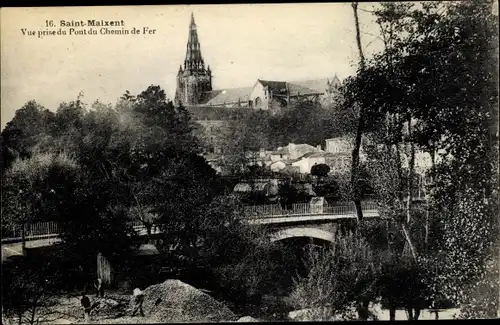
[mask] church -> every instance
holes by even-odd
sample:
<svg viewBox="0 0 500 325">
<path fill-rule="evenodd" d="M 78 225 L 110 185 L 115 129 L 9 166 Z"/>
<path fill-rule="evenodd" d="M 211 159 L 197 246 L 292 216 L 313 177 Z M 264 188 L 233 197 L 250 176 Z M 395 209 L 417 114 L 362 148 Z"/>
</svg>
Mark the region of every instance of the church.
<svg viewBox="0 0 500 325">
<path fill-rule="evenodd" d="M 238 107 L 267 110 L 273 110 L 288 106 L 301 99 L 305 99 L 324 104 L 333 103 L 341 83 L 337 76 L 330 79 L 326 78 L 320 79 L 290 82 L 286 81 L 274 81 L 258 79 L 252 86 L 248 87 L 213 90 L 212 85 L 212 72 L 209 65 L 205 65 L 198 37 L 197 28 L 193 13 L 191 19 L 185 59 L 184 64 L 180 66 L 177 75 L 177 83 L 175 97 L 175 103 L 190 107 Z"/>
</svg>

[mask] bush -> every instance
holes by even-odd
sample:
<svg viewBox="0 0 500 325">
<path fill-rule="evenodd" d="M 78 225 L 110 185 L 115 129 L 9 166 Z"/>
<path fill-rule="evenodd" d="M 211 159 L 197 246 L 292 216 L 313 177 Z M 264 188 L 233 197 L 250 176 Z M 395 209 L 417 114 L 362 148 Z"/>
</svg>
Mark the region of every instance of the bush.
<svg viewBox="0 0 500 325">
<path fill-rule="evenodd" d="M 328 165 L 324 164 L 317 164 L 311 167 L 311 173 L 313 176 L 317 176 L 318 178 L 325 177 L 327 176 L 330 171 L 330 167 Z"/>
<path fill-rule="evenodd" d="M 352 233 L 338 239 L 329 249 L 321 251 L 310 250 L 307 259 L 310 267 L 308 275 L 295 279 L 294 289 L 288 300 L 291 305 L 297 309 L 305 309 L 312 308 L 308 316 L 310 320 L 332 320 L 334 316 L 339 316 L 344 319 L 353 319 L 353 309 L 359 302 L 367 306 L 366 302 L 374 301 L 377 292 L 376 287 L 379 265 L 369 245 L 365 239 L 356 234 Z"/>
</svg>

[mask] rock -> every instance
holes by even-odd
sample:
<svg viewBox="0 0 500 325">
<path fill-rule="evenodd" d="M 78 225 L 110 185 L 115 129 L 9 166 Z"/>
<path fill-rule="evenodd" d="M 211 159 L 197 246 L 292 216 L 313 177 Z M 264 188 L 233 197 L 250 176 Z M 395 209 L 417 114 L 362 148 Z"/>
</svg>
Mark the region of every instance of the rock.
<svg viewBox="0 0 500 325">
<path fill-rule="evenodd" d="M 168 280 L 163 283 L 147 287 L 144 291 L 144 302 L 143 306 L 146 317 L 152 322 L 211 322 L 232 321 L 238 319 L 226 306 L 209 295 L 189 285 L 178 280 Z"/>
<path fill-rule="evenodd" d="M 260 321 L 250 316 L 245 316 L 240 318 L 236 321 L 239 322 L 260 322 Z"/>
</svg>

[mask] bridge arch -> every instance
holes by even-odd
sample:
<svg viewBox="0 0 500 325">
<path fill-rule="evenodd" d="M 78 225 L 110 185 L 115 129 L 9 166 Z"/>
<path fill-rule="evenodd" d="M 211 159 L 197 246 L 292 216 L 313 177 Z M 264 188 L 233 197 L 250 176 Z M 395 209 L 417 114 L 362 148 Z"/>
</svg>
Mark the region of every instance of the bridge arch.
<svg viewBox="0 0 500 325">
<path fill-rule="evenodd" d="M 334 243 L 335 236 L 332 232 L 326 231 L 318 228 L 302 227 L 296 227 L 294 228 L 289 228 L 278 231 L 270 235 L 271 242 L 274 242 L 290 238 L 299 237 L 307 237 L 319 239 L 330 242 Z"/>
</svg>

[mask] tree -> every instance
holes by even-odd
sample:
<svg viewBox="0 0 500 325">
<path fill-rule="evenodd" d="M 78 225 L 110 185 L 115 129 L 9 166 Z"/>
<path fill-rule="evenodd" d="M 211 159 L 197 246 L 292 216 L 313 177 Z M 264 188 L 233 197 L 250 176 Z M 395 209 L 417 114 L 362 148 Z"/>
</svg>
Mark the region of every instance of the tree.
<svg viewBox="0 0 500 325">
<path fill-rule="evenodd" d="M 121 100 L 134 102 L 136 99 L 136 97 L 135 96 L 131 94 L 129 90 L 125 90 L 127 91 L 120 97 Z"/>
<path fill-rule="evenodd" d="M 225 133 L 222 148 L 222 159 L 219 166 L 228 174 L 243 174 L 256 163 L 257 156 L 260 149 L 264 149 L 269 147 L 269 128 L 268 123 L 270 119 L 269 113 L 265 111 L 255 111 L 243 115 L 239 118 L 230 122 L 228 128 L 226 135 Z"/>
<path fill-rule="evenodd" d="M 326 177 L 330 171 L 330 167 L 328 165 L 324 164 L 317 164 L 311 167 L 311 174 L 314 176 L 318 177 L 318 179 L 322 177 Z"/>
<path fill-rule="evenodd" d="M 41 141 L 45 137 L 49 136 L 51 130 L 54 122 L 55 115 L 33 100 L 28 102 L 21 108 L 17 110 L 13 119 L 8 122 L 1 134 L 2 138 L 2 173 L 9 168 L 12 163 L 17 157 L 24 158 L 29 158 L 35 148 Z"/>
<path fill-rule="evenodd" d="M 62 315 L 50 309 L 53 304 L 53 298 L 62 287 L 63 271 L 61 267 L 60 259 L 56 258 L 47 260 L 36 257 L 19 257 L 6 261 L 2 266 L 2 313 L 9 320 L 17 321 L 18 324 L 35 324 L 55 322 L 60 319 Z"/>
<path fill-rule="evenodd" d="M 153 158 L 164 166 L 158 176 L 155 177 L 157 191 L 156 200 L 152 211 L 158 215 L 159 225 L 167 242 L 173 245 L 177 245 L 180 253 L 191 258 L 196 258 L 198 253 L 198 239 L 201 234 L 200 228 L 205 219 L 206 210 L 214 196 L 212 186 L 215 181 L 215 171 L 206 163 L 204 159 L 194 154 L 185 154 L 181 153 L 171 154 L 162 153 L 162 155 Z"/>
<path fill-rule="evenodd" d="M 360 151 L 362 140 L 362 135 L 366 126 L 365 127 L 366 119 L 363 105 L 361 106 L 357 123 L 355 138 L 355 144 L 352 153 L 351 176 L 351 184 L 353 191 L 353 199 L 356 209 L 358 222 L 362 221 L 363 217 L 359 189 L 359 185 L 357 184 L 360 159 Z M 363 72 L 365 68 L 365 58 L 362 49 L 360 33 L 358 13 L 357 11 L 358 7 L 358 3 L 353 1 L 352 6 L 355 20 L 356 34 L 356 39 L 360 58 L 359 67 L 359 71 Z M 346 104 L 349 106 L 354 106 L 356 101 L 347 100 Z"/>
<path fill-rule="evenodd" d="M 175 107 L 173 103 L 167 99 L 164 90 L 159 86 L 151 85 L 137 96 L 134 107 L 134 112 L 138 113 L 140 119 L 148 131 L 146 135 L 150 145 L 159 146 L 167 146 L 175 150 L 182 151 L 200 151 L 200 145 L 198 140 L 194 135 L 193 131 L 195 127 L 188 111 L 182 106 Z"/>
<path fill-rule="evenodd" d="M 377 159 L 385 164 L 378 175 L 392 178 L 392 184 L 383 192 L 401 207 L 387 205 L 394 215 L 397 215 L 415 264 L 422 266 L 427 259 L 444 261 L 442 269 L 430 278 L 439 279 L 440 285 L 434 284 L 435 294 L 439 293 L 461 305 L 471 303 L 470 296 L 457 293 L 473 287 L 474 280 L 484 274 L 487 261 L 491 259 L 494 239 L 492 233 L 485 229 L 497 229 L 498 222 L 494 216 L 498 205 L 491 180 L 497 179 L 498 171 L 492 168 L 497 162 L 498 144 L 496 127 L 498 115 L 493 109 L 498 100 L 496 67 L 498 60 L 497 50 L 493 45 L 497 39 L 497 18 L 492 13 L 490 0 L 472 4 L 468 1 L 457 3 L 427 3 L 417 6 L 406 4 L 382 4 L 375 14 L 382 31 L 385 49 L 347 84 L 347 102 L 358 103 L 371 124 L 365 127 L 364 132 L 369 132 L 380 155 Z M 428 248 L 416 250 L 418 240 L 412 239 L 410 228 L 418 211 L 413 206 L 411 198 L 414 179 L 415 152 L 420 149 L 430 152 L 434 164 L 428 212 L 433 220 Z M 474 230 L 474 239 L 460 233 L 468 227 Z M 446 152 L 440 159 L 435 159 L 438 150 Z M 476 260 L 473 272 L 467 262 Z M 444 259 L 439 250 L 452 259 Z M 483 21 L 485 24 L 476 24 L 472 21 Z M 377 125 L 379 130 L 374 130 L 371 125 Z M 457 267 L 456 262 L 465 267 Z"/>
<path fill-rule="evenodd" d="M 2 213 L 4 220 L 3 225 L 13 227 L 17 226 L 21 227 L 21 232 L 23 239 L 23 250 L 25 246 L 25 231 L 32 222 L 50 220 L 56 215 L 58 203 L 62 200 L 67 198 L 68 192 L 71 191 L 71 185 L 74 181 L 79 168 L 76 162 L 66 155 L 62 154 L 57 155 L 49 154 L 36 154 L 30 158 L 16 160 L 5 175 L 2 184 Z"/>
</svg>

